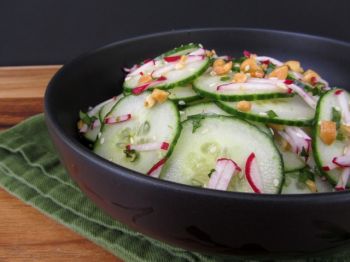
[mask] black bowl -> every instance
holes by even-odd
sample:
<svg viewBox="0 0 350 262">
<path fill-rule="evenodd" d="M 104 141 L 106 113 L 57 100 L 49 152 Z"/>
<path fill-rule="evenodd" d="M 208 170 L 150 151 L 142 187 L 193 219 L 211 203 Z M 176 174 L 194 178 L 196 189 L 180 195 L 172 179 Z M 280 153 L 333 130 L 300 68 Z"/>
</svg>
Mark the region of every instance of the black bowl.
<svg viewBox="0 0 350 262">
<path fill-rule="evenodd" d="M 305 195 L 260 195 L 240 193 L 232 193 L 195 188 L 151 178 L 121 167 L 101 158 L 80 143 L 76 128 L 76 123 L 79 111 L 122 92 L 123 67 L 157 55 L 180 44 L 192 42 L 202 43 L 207 49 L 215 48 L 219 53 L 239 56 L 245 48 L 253 52 L 276 57 L 282 60 L 293 59 L 301 61 L 304 68 L 313 68 L 328 80 L 331 84 L 346 88 L 350 82 L 350 44 L 324 38 L 300 34 L 265 30 L 223 28 L 176 31 L 145 36 L 115 43 L 82 56 L 64 66 L 55 76 L 49 84 L 45 97 L 45 114 L 49 131 L 63 163 L 71 176 L 94 202 L 109 214 L 131 228 L 151 237 L 188 250 L 222 254 L 262 256 L 307 255 L 349 246 L 350 232 L 350 194 L 346 192 Z"/>
</svg>

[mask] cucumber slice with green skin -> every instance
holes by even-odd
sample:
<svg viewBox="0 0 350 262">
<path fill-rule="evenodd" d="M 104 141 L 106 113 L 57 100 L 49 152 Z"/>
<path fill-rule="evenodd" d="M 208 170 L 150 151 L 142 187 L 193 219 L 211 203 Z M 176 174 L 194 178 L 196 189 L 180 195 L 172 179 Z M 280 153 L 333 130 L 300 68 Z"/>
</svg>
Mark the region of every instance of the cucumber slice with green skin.
<svg viewBox="0 0 350 262">
<path fill-rule="evenodd" d="M 201 103 L 186 107 L 183 111 L 180 111 L 181 122 L 185 120 L 190 116 L 201 114 L 205 114 L 209 115 L 213 114 L 220 115 L 228 116 L 232 115 L 223 110 L 214 103 L 212 102 L 204 102 L 206 103 Z M 272 136 L 272 132 L 271 131 L 265 124 L 257 122 L 251 121 L 247 121 L 250 123 L 254 125 L 261 131 L 270 136 Z"/>
<path fill-rule="evenodd" d="M 297 171 L 295 172 L 293 172 L 285 173 L 285 179 L 282 188 L 282 194 L 307 194 L 312 193 L 305 183 L 300 182 L 299 179 L 299 172 Z"/>
<path fill-rule="evenodd" d="M 291 172 L 299 170 L 305 167 L 307 165 L 306 164 L 298 155 L 293 152 L 288 150 L 288 151 L 283 149 L 279 142 L 275 140 L 275 144 L 279 151 L 282 157 L 284 165 L 284 171 L 287 172 Z"/>
<path fill-rule="evenodd" d="M 184 86 L 181 86 L 170 89 L 169 92 L 170 93 L 168 98 L 171 100 L 178 102 L 179 101 L 190 102 L 195 101 L 201 99 L 201 96 L 200 96 L 193 90 L 192 85 L 188 85 Z"/>
<path fill-rule="evenodd" d="M 161 89 L 168 89 L 176 87 L 185 85 L 191 82 L 199 76 L 204 73 L 210 64 L 210 59 L 204 55 L 201 55 L 201 59 L 197 61 L 187 62 L 191 59 L 189 57 L 182 68 L 174 68 L 166 70 L 162 73 L 159 71 L 171 66 L 177 62 L 169 63 L 164 60 L 164 57 L 170 56 L 174 56 L 187 55 L 201 47 L 195 48 L 194 44 L 189 45 L 183 46 L 170 51 L 152 60 L 147 63 L 148 65 L 138 69 L 128 74 L 125 79 L 123 86 L 126 92 L 135 92 L 136 88 L 140 87 L 139 80 L 141 76 L 141 72 L 144 75 L 150 74 L 154 78 L 158 78 L 161 76 L 165 77 L 165 80 L 154 82 L 151 86 L 146 89 L 149 90 L 156 88 Z M 197 58 L 200 56 L 198 54 Z"/>
<path fill-rule="evenodd" d="M 91 142 L 95 142 L 100 131 L 101 127 L 103 121 L 101 121 L 100 114 L 101 110 L 106 106 L 114 102 L 117 98 L 118 97 L 115 97 L 104 101 L 97 105 L 87 112 L 87 115 L 90 117 L 94 117 L 98 121 L 98 125 L 92 126 L 91 124 L 90 126 L 87 131 L 88 132 L 83 133 L 83 137 L 89 141 Z"/>
<path fill-rule="evenodd" d="M 237 105 L 237 102 L 229 102 L 217 101 L 217 104 L 224 110 L 240 118 L 247 119 L 259 122 L 268 123 L 272 123 L 285 125 L 298 126 L 309 126 L 313 123 L 315 114 L 315 110 L 309 106 L 298 96 L 294 96 L 292 97 L 267 100 L 263 100 L 251 101 L 252 107 L 249 112 L 242 112 L 236 109 Z"/>
<path fill-rule="evenodd" d="M 184 184 L 202 187 L 208 183 L 209 179 L 209 175 L 215 166 L 218 158 L 226 158 L 234 160 L 243 171 L 235 176 L 230 183 L 228 191 L 253 192 L 245 176 L 245 166 L 248 156 L 254 151 L 263 183 L 264 193 L 279 193 L 283 179 L 283 166 L 280 155 L 273 142 L 269 137 L 252 125 L 242 120 L 227 116 L 203 116 L 197 115 L 183 122 L 183 128 L 173 152 L 171 156 L 165 164 L 160 175 L 162 179 Z"/>
<path fill-rule="evenodd" d="M 238 89 L 234 91 L 230 90 L 222 91 L 218 91 L 217 88 L 218 86 L 230 83 L 231 80 L 234 74 L 233 71 L 226 75 L 228 80 L 221 80 L 224 78 L 221 76 L 212 76 L 211 74 L 212 68 L 209 68 L 205 73 L 196 79 L 193 83 L 194 90 L 202 96 L 217 100 L 225 101 L 256 100 L 268 99 L 284 97 L 288 97 L 292 96 L 292 95 L 281 89 L 281 91 L 269 91 L 256 89 L 255 91 L 249 90 Z"/>
<path fill-rule="evenodd" d="M 340 90 L 338 89 L 334 90 L 331 90 L 324 94 L 320 99 L 317 106 L 316 110 L 315 125 L 313 135 L 312 143 L 315 161 L 320 170 L 322 174 L 326 176 L 333 185 L 337 184 L 339 176 L 341 175 L 342 170 L 337 168 L 329 171 L 324 171 L 323 167 L 331 165 L 333 158 L 343 155 L 346 146 L 349 141 L 345 139 L 344 141 L 336 140 L 330 145 L 325 144 L 320 138 L 320 124 L 324 121 L 332 121 L 332 112 L 333 108 L 340 108 L 336 93 Z M 350 100 L 349 94 L 344 90 L 346 96 L 348 101 Z M 350 185 L 350 181 L 348 181 L 347 186 L 348 188 Z"/>
<path fill-rule="evenodd" d="M 109 102 L 104 105 L 99 112 L 99 118 L 101 123 L 103 123 L 105 118 L 112 109 L 121 98 L 125 96 L 123 94 L 119 94 L 121 95 L 116 96 L 109 100 L 108 100 Z"/>
<path fill-rule="evenodd" d="M 151 108 L 144 108 L 144 101 L 151 92 L 146 92 L 138 96 L 130 95 L 121 99 L 107 116 L 108 119 L 130 114 L 131 116 L 130 120 L 114 124 L 107 124 L 103 125 L 100 136 L 95 144 L 94 152 L 106 159 L 110 161 L 125 167 L 144 174 L 148 172 L 154 164 L 170 154 L 180 132 L 180 127 L 179 114 L 176 106 L 172 101 L 168 100 L 161 104 L 157 104 Z M 153 143 L 159 143 L 166 142 L 170 145 L 167 151 L 159 148 L 155 150 L 130 152 L 126 151 L 128 145 L 139 145 Z"/>
</svg>

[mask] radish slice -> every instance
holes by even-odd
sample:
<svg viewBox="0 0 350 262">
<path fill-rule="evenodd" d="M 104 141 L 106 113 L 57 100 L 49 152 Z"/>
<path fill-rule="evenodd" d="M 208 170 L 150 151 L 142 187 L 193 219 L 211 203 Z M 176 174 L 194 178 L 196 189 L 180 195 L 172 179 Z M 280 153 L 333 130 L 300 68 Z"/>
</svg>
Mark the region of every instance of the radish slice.
<svg viewBox="0 0 350 262">
<path fill-rule="evenodd" d="M 226 191 L 231 180 L 234 175 L 241 171 L 241 169 L 233 160 L 225 158 L 221 158 L 217 160 L 215 168 L 215 172 L 213 172 L 209 180 L 207 187 L 208 188 Z"/>
<path fill-rule="evenodd" d="M 165 158 L 162 159 L 153 166 L 147 173 L 147 175 L 151 176 L 152 177 L 159 178 L 159 176 L 161 172 L 162 168 L 165 163 L 167 159 Z"/>
<path fill-rule="evenodd" d="M 100 126 L 100 124 L 101 124 L 99 119 L 96 119 L 92 124 L 92 129 L 94 129 Z"/>
<path fill-rule="evenodd" d="M 265 56 L 259 56 L 255 58 L 257 59 L 256 60 L 260 62 L 264 62 L 264 61 L 268 60 L 272 63 L 277 66 L 280 66 L 284 64 L 280 61 L 271 57 Z"/>
<path fill-rule="evenodd" d="M 134 71 L 138 68 L 138 65 L 136 64 L 134 65 L 130 68 L 124 67 L 123 69 L 126 73 L 130 73 Z"/>
<path fill-rule="evenodd" d="M 287 86 L 289 87 L 301 97 L 311 108 L 316 109 L 317 104 L 317 100 L 313 97 L 307 93 L 301 88 L 298 86 L 294 84 L 291 84 Z"/>
<path fill-rule="evenodd" d="M 248 58 L 250 58 L 251 54 L 249 51 L 245 50 L 244 49 L 243 54 L 244 56 Z"/>
<path fill-rule="evenodd" d="M 339 167 L 344 168 L 350 167 L 350 149 L 348 149 L 346 153 L 343 155 L 338 157 L 334 157 L 332 161 L 332 163 L 333 163 Z"/>
<path fill-rule="evenodd" d="M 174 62 L 175 62 L 181 59 L 181 56 L 179 55 L 175 56 L 172 56 L 164 57 L 164 60 L 169 63 Z"/>
<path fill-rule="evenodd" d="M 303 152 L 303 147 L 306 152 L 308 156 L 309 155 L 311 147 L 311 139 L 301 128 L 295 127 L 291 127 L 287 126 L 285 129 L 286 134 L 292 139 L 292 145 L 291 143 L 294 152 L 299 155 Z M 305 160 L 306 162 L 308 158 L 306 155 Z"/>
<path fill-rule="evenodd" d="M 139 67 L 128 74 L 127 77 L 131 77 L 141 73 L 152 69 L 155 65 L 155 61 L 153 60 L 149 60 Z"/>
<path fill-rule="evenodd" d="M 136 87 L 132 89 L 132 93 L 137 95 L 140 94 L 149 88 L 156 85 L 157 84 L 163 81 L 167 80 L 167 78 L 163 76 L 162 76 L 157 79 L 153 81 L 140 86 Z"/>
<path fill-rule="evenodd" d="M 338 191 L 342 191 L 346 189 L 346 186 L 349 179 L 350 173 L 350 168 L 345 168 L 342 172 L 340 176 L 339 177 L 338 182 L 335 188 Z"/>
<path fill-rule="evenodd" d="M 151 75 L 152 77 L 156 78 L 160 77 L 165 74 L 175 69 L 176 64 L 172 63 L 170 63 L 153 71 Z"/>
<path fill-rule="evenodd" d="M 151 151 L 160 149 L 163 150 L 168 150 L 169 146 L 169 143 L 165 142 L 160 142 L 162 143 L 156 142 L 154 143 L 141 144 L 135 145 L 128 145 L 126 146 L 127 150 L 145 151 Z"/>
<path fill-rule="evenodd" d="M 255 193 L 263 193 L 263 186 L 262 179 L 256 159 L 254 152 L 248 156 L 245 167 L 245 175 L 248 182 L 252 188 Z"/>
<path fill-rule="evenodd" d="M 127 121 L 131 119 L 131 114 L 127 114 L 125 115 L 114 117 L 109 117 L 105 118 L 105 124 L 114 124 L 123 122 Z"/>
<path fill-rule="evenodd" d="M 349 123 L 350 125 L 350 119 L 349 102 L 347 99 L 345 92 L 341 92 L 341 93 L 337 95 L 337 98 L 341 109 L 342 117 L 344 124 L 348 125 Z"/>
<path fill-rule="evenodd" d="M 205 50 L 204 48 L 200 48 L 194 51 L 189 54 L 191 56 L 200 56 L 205 55 Z"/>
</svg>

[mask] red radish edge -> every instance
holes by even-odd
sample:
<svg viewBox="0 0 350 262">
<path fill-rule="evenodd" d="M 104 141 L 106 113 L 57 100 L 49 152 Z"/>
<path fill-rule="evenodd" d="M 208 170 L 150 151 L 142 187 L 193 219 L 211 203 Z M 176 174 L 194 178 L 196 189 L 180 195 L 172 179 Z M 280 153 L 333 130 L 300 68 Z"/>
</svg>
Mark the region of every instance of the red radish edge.
<svg viewBox="0 0 350 262">
<path fill-rule="evenodd" d="M 147 173 L 147 175 L 152 176 L 153 173 L 155 172 L 164 165 L 167 159 L 168 158 L 164 158 L 162 159 L 153 166 Z"/>
<path fill-rule="evenodd" d="M 350 164 L 345 164 L 345 165 L 338 162 L 337 161 L 338 157 L 334 157 L 332 160 L 332 164 L 333 163 L 338 166 L 342 168 L 345 168 L 350 167 Z"/>
<path fill-rule="evenodd" d="M 289 79 L 287 79 L 283 82 L 287 85 L 289 85 L 294 83 L 294 81 Z"/>
<path fill-rule="evenodd" d="M 216 161 L 228 161 L 232 162 L 235 166 L 237 170 L 237 171 L 241 171 L 241 169 L 232 159 L 226 158 L 221 158 Z"/>
<path fill-rule="evenodd" d="M 124 115 L 115 117 L 111 117 L 105 118 L 104 123 L 107 124 L 114 124 L 123 122 L 127 121 L 131 119 L 131 114 L 128 114 Z"/>
<path fill-rule="evenodd" d="M 334 94 L 337 95 L 341 95 L 339 94 L 343 93 L 344 90 L 339 89 L 335 91 Z"/>
<path fill-rule="evenodd" d="M 163 142 L 161 146 L 161 149 L 164 150 L 168 150 L 169 148 L 169 143 L 165 142 Z"/>
<path fill-rule="evenodd" d="M 251 54 L 249 51 L 245 50 L 244 49 L 243 54 L 244 56 L 248 58 L 250 58 Z"/>
<path fill-rule="evenodd" d="M 269 65 L 270 64 L 270 60 L 266 59 L 268 60 L 261 61 L 262 64 Z"/>
<path fill-rule="evenodd" d="M 158 82 L 164 81 L 168 79 L 164 76 L 162 76 L 153 81 L 140 86 L 136 87 L 132 89 L 132 93 L 137 95 L 140 94 L 150 87 L 152 84 L 156 84 Z"/>
<path fill-rule="evenodd" d="M 246 160 L 245 171 L 246 177 L 248 181 L 248 182 L 252 188 L 255 193 L 262 193 L 260 189 L 256 186 L 251 175 L 251 168 L 252 164 L 255 159 L 255 154 L 253 151 L 248 157 L 247 162 Z"/>
<path fill-rule="evenodd" d="M 175 56 L 172 56 L 164 57 L 164 60 L 167 62 L 174 62 L 180 60 L 181 56 L 179 55 Z"/>
</svg>

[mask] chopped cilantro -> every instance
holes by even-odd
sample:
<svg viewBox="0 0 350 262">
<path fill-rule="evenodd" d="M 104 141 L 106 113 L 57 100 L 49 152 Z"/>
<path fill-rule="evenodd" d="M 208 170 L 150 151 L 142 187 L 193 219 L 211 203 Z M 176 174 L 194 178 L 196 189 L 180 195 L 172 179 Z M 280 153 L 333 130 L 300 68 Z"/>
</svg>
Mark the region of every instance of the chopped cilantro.
<svg viewBox="0 0 350 262">
<path fill-rule="evenodd" d="M 310 167 L 306 167 L 302 169 L 299 172 L 299 176 L 298 181 L 302 183 L 304 183 L 308 180 L 310 180 L 314 181 L 314 173 L 308 168 Z"/>
<path fill-rule="evenodd" d="M 133 149 L 129 150 L 130 149 L 126 149 L 123 151 L 126 157 L 126 159 L 127 157 L 129 161 L 132 162 L 136 161 L 138 157 L 138 153 L 134 150 Z"/>
<path fill-rule="evenodd" d="M 341 112 L 339 111 L 334 107 L 332 107 L 332 121 L 336 123 L 336 127 L 338 131 L 339 128 L 341 123 L 340 124 L 341 120 Z"/>
<path fill-rule="evenodd" d="M 220 78 L 220 81 L 226 81 L 230 80 L 230 77 L 228 76 L 224 76 Z"/>
<path fill-rule="evenodd" d="M 97 121 L 97 117 L 93 116 L 90 117 L 88 114 L 82 111 L 79 111 L 79 116 L 82 121 L 89 126 L 91 126 L 96 119 Z"/>
<path fill-rule="evenodd" d="M 237 58 L 236 58 L 232 61 L 235 63 L 239 63 L 240 64 L 248 58 L 244 56 L 241 57 Z"/>
<path fill-rule="evenodd" d="M 268 66 L 265 71 L 265 74 L 270 74 L 276 67 L 273 63 L 269 63 Z"/>
<path fill-rule="evenodd" d="M 346 136 L 339 130 L 337 133 L 336 140 L 340 141 L 344 141 L 346 138 Z"/>
<path fill-rule="evenodd" d="M 268 110 L 270 111 L 266 111 L 267 114 L 269 118 L 274 118 L 278 116 L 273 110 Z"/>
<path fill-rule="evenodd" d="M 212 174 L 216 171 L 215 169 L 211 169 L 208 175 L 209 179 L 210 178 Z"/>
</svg>

